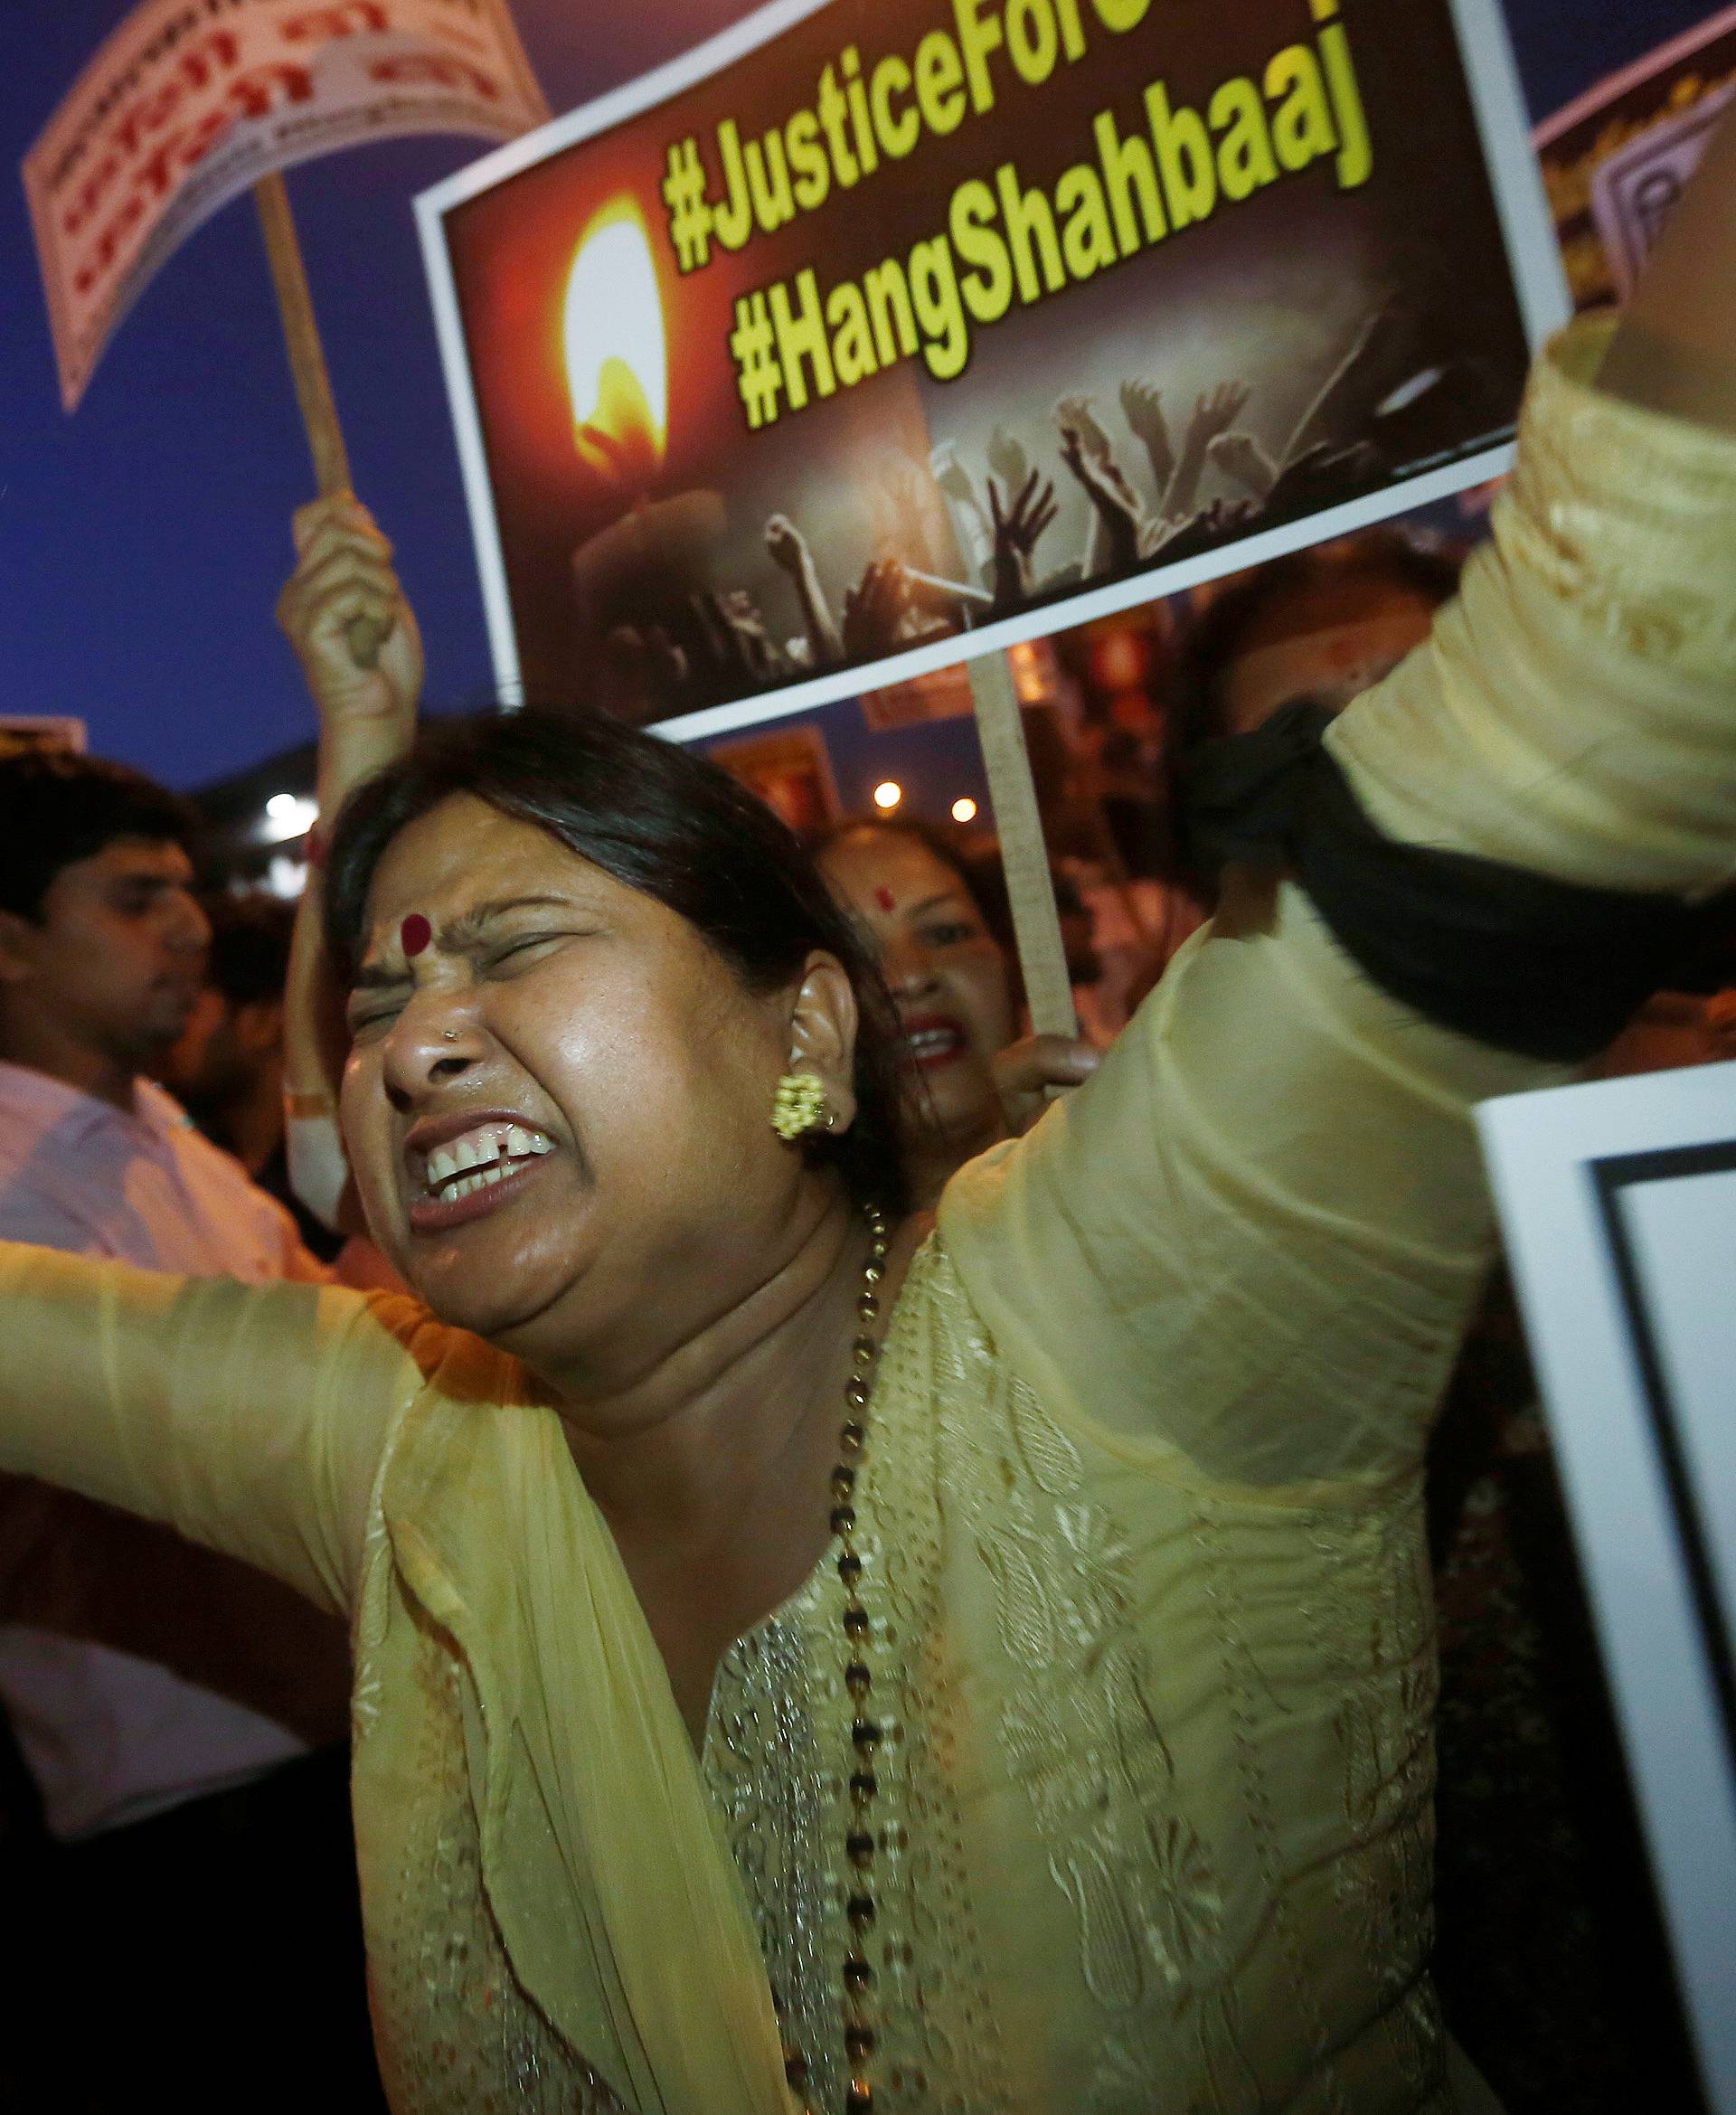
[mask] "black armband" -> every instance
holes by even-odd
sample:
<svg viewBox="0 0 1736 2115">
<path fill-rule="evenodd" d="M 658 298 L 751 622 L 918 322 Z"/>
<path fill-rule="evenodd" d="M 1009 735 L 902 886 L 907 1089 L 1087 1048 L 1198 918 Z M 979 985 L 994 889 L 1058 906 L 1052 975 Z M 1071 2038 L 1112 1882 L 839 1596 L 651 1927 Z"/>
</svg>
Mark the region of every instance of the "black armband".
<svg viewBox="0 0 1736 2115">
<path fill-rule="evenodd" d="M 1736 913 L 1736 891 L 1692 907 L 1673 895 L 1609 891 L 1567 883 L 1490 859 L 1393 841 L 1375 828 L 1322 738 L 1334 715 L 1315 701 L 1293 702 L 1255 732 L 1201 744 L 1182 774 L 1184 842 L 1197 869 L 1215 873 L 1231 861 L 1288 871 L 1310 897 L 1334 937 L 1366 975 L 1390 995 L 1429 1020 L 1495 1047 L 1551 1062 L 1579 1062 L 1604 1048 L 1652 993 L 1668 984 L 1671 970 Z"/>
</svg>

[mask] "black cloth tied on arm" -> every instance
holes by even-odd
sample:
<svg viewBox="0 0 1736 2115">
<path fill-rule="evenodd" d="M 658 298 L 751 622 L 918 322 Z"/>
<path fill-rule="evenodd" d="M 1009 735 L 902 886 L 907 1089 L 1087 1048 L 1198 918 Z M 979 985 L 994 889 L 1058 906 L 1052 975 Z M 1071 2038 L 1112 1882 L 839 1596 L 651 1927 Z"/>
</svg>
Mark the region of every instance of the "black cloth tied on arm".
<svg viewBox="0 0 1736 2115">
<path fill-rule="evenodd" d="M 1230 862 L 1288 872 L 1311 898 L 1331 932 L 1366 975 L 1392 996 L 1430 1020 L 1488 1044 L 1541 1060 L 1574 1063 L 1598 1053 L 1718 924 L 1736 914 L 1736 891 L 1692 906 L 1671 895 L 1609 891 L 1570 883 L 1495 860 L 1390 840 L 1370 820 L 1322 739 L 1335 714 L 1315 700 L 1293 700 L 1256 731 L 1204 742 L 1185 760 L 1181 779 L 1184 844 L 1195 871 L 1216 875 Z"/>
</svg>

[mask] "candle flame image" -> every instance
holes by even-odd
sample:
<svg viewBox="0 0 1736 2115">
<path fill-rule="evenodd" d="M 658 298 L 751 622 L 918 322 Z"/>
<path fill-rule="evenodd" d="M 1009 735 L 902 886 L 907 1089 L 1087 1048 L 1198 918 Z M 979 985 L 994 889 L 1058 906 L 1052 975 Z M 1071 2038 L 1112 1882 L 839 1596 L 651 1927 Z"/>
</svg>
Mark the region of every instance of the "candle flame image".
<svg viewBox="0 0 1736 2115">
<path fill-rule="evenodd" d="M 662 304 L 646 222 L 636 202 L 625 194 L 610 202 L 591 220 L 577 247 L 567 284 L 563 313 L 565 362 L 578 452 L 585 464 L 612 483 L 640 495 L 652 482 L 665 458 L 667 439 L 668 357 Z"/>
</svg>

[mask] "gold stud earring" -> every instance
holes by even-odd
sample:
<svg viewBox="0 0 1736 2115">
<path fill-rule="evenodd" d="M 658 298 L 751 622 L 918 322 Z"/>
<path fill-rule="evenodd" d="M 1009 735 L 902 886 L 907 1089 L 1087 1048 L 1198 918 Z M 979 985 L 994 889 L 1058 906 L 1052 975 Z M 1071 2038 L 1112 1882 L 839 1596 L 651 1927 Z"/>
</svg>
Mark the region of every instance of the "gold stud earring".
<svg viewBox="0 0 1736 2115">
<path fill-rule="evenodd" d="M 779 1137 L 789 1142 L 816 1129 L 831 1130 L 835 1123 L 835 1113 L 828 1107 L 823 1081 L 812 1072 L 790 1072 L 778 1080 L 770 1122 Z"/>
</svg>

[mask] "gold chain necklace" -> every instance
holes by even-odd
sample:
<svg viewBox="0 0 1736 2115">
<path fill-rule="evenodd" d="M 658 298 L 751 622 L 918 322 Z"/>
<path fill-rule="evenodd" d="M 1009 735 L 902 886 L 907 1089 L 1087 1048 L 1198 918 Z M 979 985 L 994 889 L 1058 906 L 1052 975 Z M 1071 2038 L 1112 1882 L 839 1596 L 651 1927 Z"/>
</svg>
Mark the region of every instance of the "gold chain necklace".
<svg viewBox="0 0 1736 2115">
<path fill-rule="evenodd" d="M 855 1486 L 866 1434 L 866 1416 L 880 1346 L 872 1331 L 880 1315 L 880 1293 L 890 1244 L 884 1215 L 876 1204 L 863 1208 L 871 1240 L 856 1309 L 860 1329 L 854 1341 L 851 1375 L 845 1385 L 846 1412 L 839 1435 L 839 1459 L 832 1473 L 830 1527 L 839 1547 L 835 1565 L 844 1593 L 842 1612 L 845 1685 L 851 1702 L 851 1816 L 844 1847 L 851 1875 L 846 1909 L 852 1937 L 842 1968 L 847 2083 L 844 2115 L 872 2115 L 873 2094 L 868 2070 L 879 2040 L 873 2016 L 873 1972 L 864 1951 L 878 1912 L 873 1890 L 876 1840 L 871 1818 L 879 1787 L 874 1761 L 882 1733 L 873 1715 L 872 1625 L 859 1593 L 863 1563 L 856 1546 Z M 786 2076 L 794 2092 L 806 2096 L 810 2067 L 800 2047 L 785 2041 Z M 774 1988 L 773 2000 L 781 2026 L 786 2016 L 781 1995 Z M 816 2115 L 804 2096 L 804 2115 Z"/>
</svg>

